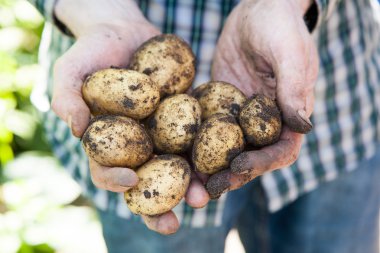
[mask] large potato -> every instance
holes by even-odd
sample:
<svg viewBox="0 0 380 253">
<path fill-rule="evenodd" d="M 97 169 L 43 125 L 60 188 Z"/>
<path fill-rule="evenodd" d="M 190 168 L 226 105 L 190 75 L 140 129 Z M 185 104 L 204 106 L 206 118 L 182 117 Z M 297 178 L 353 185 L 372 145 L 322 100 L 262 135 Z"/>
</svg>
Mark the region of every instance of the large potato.
<svg viewBox="0 0 380 253">
<path fill-rule="evenodd" d="M 197 131 L 201 123 L 201 109 L 197 100 L 189 95 L 183 94 L 177 94 L 166 99 L 160 104 L 154 114 L 148 118 L 147 124 L 147 128 L 152 138 L 155 150 L 160 153 L 183 153 L 191 147 Z"/>
<path fill-rule="evenodd" d="M 272 144 L 278 141 L 281 131 L 282 124 L 280 111 L 277 106 L 275 101 L 263 95 L 254 95 L 249 99 L 243 107 L 240 113 L 239 118 L 239 122 L 242 128 L 248 143 L 249 143 L 256 147 L 260 147 Z"/>
<path fill-rule="evenodd" d="M 135 120 L 122 116 L 96 116 L 90 123 L 82 138 L 82 142 L 84 149 L 88 156 L 103 166 L 136 168 L 143 163 L 148 160 L 152 153 L 153 149 L 152 143 L 148 135 L 142 126 L 139 125 Z"/>
<path fill-rule="evenodd" d="M 228 168 L 231 161 L 234 158 L 244 150 L 244 141 L 243 132 L 233 116 L 222 114 L 215 114 L 203 123 L 195 139 L 192 154 L 192 160 L 196 170 L 208 174 L 213 174 L 221 170 Z"/>
<path fill-rule="evenodd" d="M 239 113 L 241 108 L 246 101 L 246 97 L 238 88 L 231 84 L 225 82 L 219 81 L 210 81 L 210 82 L 203 84 L 195 89 L 192 94 L 199 102 L 201 106 L 202 110 L 202 119 L 206 119 L 213 115 L 218 113 L 222 113 L 237 117 Z"/>
<path fill-rule="evenodd" d="M 125 199 L 129 208 L 133 213 L 143 215 L 156 215 L 164 213 L 174 208 L 184 196 L 189 185 L 191 171 L 190 166 L 184 158 L 176 155 L 162 155 L 154 158 L 143 165 L 137 170 L 139 181 L 138 185 L 125 192 Z"/>
<path fill-rule="evenodd" d="M 139 47 L 133 56 L 130 66 L 131 69 L 141 72 L 150 76 L 152 80 L 158 84 L 160 88 L 160 93 L 162 97 L 173 94 L 184 93 L 192 84 L 195 74 L 195 57 L 189 45 L 183 39 L 171 34 L 163 34 L 152 38 Z"/>
<path fill-rule="evenodd" d="M 93 115 L 108 114 L 122 115 L 137 119 L 143 119 L 152 113 L 158 105 L 160 99 L 159 88 L 147 75 L 132 70 L 111 68 L 98 71 L 89 76 L 85 81 L 82 87 L 82 91 L 83 97 L 90 109 Z"/>
</svg>

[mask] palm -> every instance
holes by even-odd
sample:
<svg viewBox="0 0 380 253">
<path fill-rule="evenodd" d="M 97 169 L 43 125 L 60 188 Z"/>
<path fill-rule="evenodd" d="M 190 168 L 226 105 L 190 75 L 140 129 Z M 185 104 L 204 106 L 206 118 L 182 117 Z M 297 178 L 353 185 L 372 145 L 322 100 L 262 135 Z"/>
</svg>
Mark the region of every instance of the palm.
<svg viewBox="0 0 380 253">
<path fill-rule="evenodd" d="M 213 175 L 207 183 L 211 185 L 217 182 L 229 182 L 229 186 L 225 189 L 217 189 L 211 194 L 216 196 L 227 190 L 237 189 L 254 178 L 268 171 L 288 166 L 296 160 L 300 149 L 303 135 L 298 133 L 305 133 L 311 130 L 312 125 L 308 119 L 313 109 L 313 89 L 318 70 L 318 56 L 315 46 L 302 18 L 302 11 L 295 1 L 258 0 L 241 2 L 233 11 L 228 18 L 218 42 L 214 57 L 212 69 L 212 79 L 229 82 L 239 88 L 248 96 L 255 94 L 263 94 L 275 99 L 282 112 L 282 117 L 285 124 L 278 142 L 258 150 L 248 151 L 235 158 L 236 162 L 232 162 L 231 171 Z"/>
</svg>

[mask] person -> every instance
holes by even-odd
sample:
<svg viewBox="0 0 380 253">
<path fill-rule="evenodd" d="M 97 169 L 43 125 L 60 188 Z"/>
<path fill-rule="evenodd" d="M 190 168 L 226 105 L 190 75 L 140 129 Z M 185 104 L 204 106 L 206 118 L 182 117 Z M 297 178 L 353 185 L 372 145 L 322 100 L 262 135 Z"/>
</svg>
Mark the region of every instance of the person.
<svg viewBox="0 0 380 253">
<path fill-rule="evenodd" d="M 103 227 L 103 232 L 109 252 L 223 252 L 226 234 L 233 225 L 237 227 L 246 252 L 328 252 L 379 252 L 379 240 L 380 158 L 380 35 L 379 4 L 373 0 L 241 0 L 176 1 L 168 0 L 93 0 L 32 0 L 47 19 L 40 52 L 41 63 L 47 70 L 46 94 L 53 107 L 43 116 L 46 132 L 55 153 L 82 188 L 85 195 L 92 199 L 98 211 Z M 157 217 L 143 217 L 146 228 L 138 217 L 129 212 L 120 193 L 137 183 L 136 173 L 127 168 L 107 168 L 87 159 L 79 140 L 88 125 L 90 113 L 81 96 L 81 85 L 86 76 L 97 70 L 112 66 L 127 67 L 132 53 L 146 40 L 160 33 L 175 33 L 189 42 L 198 60 L 194 87 L 211 79 L 230 82 L 247 94 L 261 93 L 275 98 L 281 109 L 284 125 L 279 142 L 258 150 L 244 152 L 236 158 L 231 168 L 209 178 L 219 187 L 213 188 L 212 197 L 220 196 L 219 200 L 210 200 L 202 179 L 194 176 L 184 201 L 172 211 Z M 173 234 L 168 237 L 148 230 L 166 234 Z"/>
</svg>

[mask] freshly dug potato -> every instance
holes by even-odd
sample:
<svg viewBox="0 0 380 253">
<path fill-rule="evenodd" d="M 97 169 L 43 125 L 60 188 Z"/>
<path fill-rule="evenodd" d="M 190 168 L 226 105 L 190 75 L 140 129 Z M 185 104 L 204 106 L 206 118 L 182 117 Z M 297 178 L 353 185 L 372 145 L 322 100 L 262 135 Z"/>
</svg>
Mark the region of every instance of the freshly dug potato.
<svg viewBox="0 0 380 253">
<path fill-rule="evenodd" d="M 217 113 L 222 113 L 237 117 L 239 113 L 241 108 L 246 101 L 246 97 L 238 88 L 233 85 L 226 82 L 218 81 L 210 81 L 210 82 L 203 84 L 195 89 L 192 94 L 199 102 L 201 106 L 202 110 L 202 119 L 206 119 L 213 115 Z"/>
<path fill-rule="evenodd" d="M 198 101 L 194 98 L 186 94 L 178 94 L 167 98 L 160 104 L 154 114 L 148 118 L 146 126 L 152 138 L 155 150 L 159 153 L 172 153 L 176 154 L 185 152 L 187 150 L 192 146 L 196 133 L 200 126 L 201 122 L 201 109 Z"/>
<path fill-rule="evenodd" d="M 137 170 L 139 181 L 138 185 L 125 192 L 125 199 L 129 208 L 133 213 L 143 215 L 156 215 L 164 213 L 174 208 L 184 196 L 189 185 L 191 171 L 190 166 L 184 158 L 176 155 L 162 155 L 154 158 L 143 165 Z"/>
<path fill-rule="evenodd" d="M 151 77 L 151 79 L 159 85 L 160 89 L 160 93 L 162 97 L 173 94 L 184 93 L 192 84 L 195 74 L 195 57 L 189 45 L 183 39 L 171 34 L 162 34 L 154 37 L 147 41 L 139 47 L 133 56 L 131 61 L 130 68 L 143 73 Z"/>
<path fill-rule="evenodd" d="M 142 126 L 134 120 L 123 116 L 110 116 L 102 115 L 92 119 L 82 138 L 82 144 L 85 151 L 88 156 L 103 166 L 118 167 L 124 167 L 135 168 L 147 161 L 153 152 L 153 145 L 148 135 Z"/>
<path fill-rule="evenodd" d="M 280 110 L 277 106 L 275 101 L 263 95 L 253 95 L 245 104 L 242 109 L 239 115 L 239 123 L 242 128 L 248 143 L 249 143 L 256 147 L 260 147 L 272 144 L 278 141 L 281 131 L 282 126 Z"/>
<path fill-rule="evenodd" d="M 95 72 L 86 79 L 82 87 L 83 98 L 89 107 L 93 115 L 108 114 L 124 115 L 136 119 L 143 119 L 152 113 L 160 102 L 159 87 L 146 75 L 133 70 L 109 68 Z"/>
<path fill-rule="evenodd" d="M 192 160 L 196 170 L 208 174 L 213 174 L 221 170 L 228 168 L 231 161 L 239 154 L 243 151 L 245 142 L 244 141 L 243 132 L 233 116 L 222 114 L 215 114 L 203 123 L 195 139 L 192 152 Z"/>
</svg>

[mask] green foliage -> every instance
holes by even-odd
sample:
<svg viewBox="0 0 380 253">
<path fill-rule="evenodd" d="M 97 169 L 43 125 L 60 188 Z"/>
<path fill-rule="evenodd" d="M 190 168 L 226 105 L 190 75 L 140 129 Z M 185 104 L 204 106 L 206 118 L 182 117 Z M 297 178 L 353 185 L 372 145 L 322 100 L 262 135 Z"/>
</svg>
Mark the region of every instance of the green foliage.
<svg viewBox="0 0 380 253">
<path fill-rule="evenodd" d="M 54 253 L 55 251 L 54 249 L 47 244 L 45 243 L 34 245 L 30 245 L 24 242 L 23 242 L 17 252 L 18 253 Z"/>
<path fill-rule="evenodd" d="M 29 98 L 41 70 L 37 62 L 38 48 L 43 27 L 43 19 L 37 11 L 29 3 L 24 0 L 0 0 L 0 180 L 2 180 L 1 173 L 6 163 L 19 154 L 27 150 L 37 150 L 48 151 L 49 147 L 43 137 L 43 133 L 38 111 L 32 105 Z"/>
<path fill-rule="evenodd" d="M 43 25 L 43 19 L 34 8 L 26 0 L 0 0 L 0 253 L 13 253 L 92 252 L 106 252 L 104 242 L 101 236 L 101 229 L 94 210 L 80 202 L 80 189 L 78 185 L 62 168 L 56 158 L 52 156 L 49 146 L 43 137 L 43 131 L 40 115 L 36 108 L 31 104 L 30 95 L 42 71 L 37 61 L 38 57 L 38 46 L 40 41 Z"/>
</svg>

